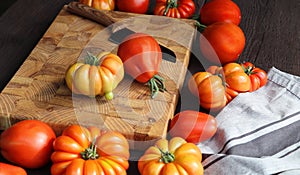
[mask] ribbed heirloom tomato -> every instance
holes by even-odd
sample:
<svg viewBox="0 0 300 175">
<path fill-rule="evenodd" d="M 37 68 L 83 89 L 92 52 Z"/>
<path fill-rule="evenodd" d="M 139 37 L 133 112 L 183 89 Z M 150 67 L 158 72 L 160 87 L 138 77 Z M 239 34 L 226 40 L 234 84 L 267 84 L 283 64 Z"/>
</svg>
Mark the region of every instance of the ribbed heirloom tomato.
<svg viewBox="0 0 300 175">
<path fill-rule="evenodd" d="M 188 143 L 183 139 L 179 137 L 173 137 L 171 140 L 161 139 L 157 141 L 154 145 L 148 148 L 138 162 L 138 169 L 141 175 L 203 175 L 203 167 L 201 162 L 202 160 L 202 154 L 200 150 L 196 145 L 192 143 Z"/>
<path fill-rule="evenodd" d="M 190 18 L 195 12 L 195 4 L 193 0 L 156 0 L 156 3 L 153 14 L 154 13 L 156 15 L 166 16 L 176 18 Z"/>
<path fill-rule="evenodd" d="M 251 92 L 256 90 L 263 86 L 267 83 L 267 78 L 268 80 L 267 74 L 263 69 L 256 67 L 253 63 L 249 62 L 243 62 L 245 63 L 241 63 L 241 65 L 243 68 L 246 74 L 250 77 L 251 83 L 251 87 L 249 91 Z"/>
<path fill-rule="evenodd" d="M 61 136 L 57 137 L 53 144 L 54 146 L 54 151 L 51 156 L 51 159 L 53 163 L 51 167 L 51 175 L 71 175 L 75 174 L 84 175 L 126 175 L 126 171 L 129 166 L 128 160 L 130 155 L 129 150 L 129 145 L 125 137 L 121 134 L 117 132 L 111 131 L 102 132 L 98 128 L 94 127 L 90 127 L 88 128 L 77 125 L 71 125 L 64 130 Z"/>
<path fill-rule="evenodd" d="M 115 0 L 80 0 L 79 2 L 87 5 L 99 10 L 114 10 L 115 8 Z"/>
<path fill-rule="evenodd" d="M 225 85 L 226 85 L 226 89 L 225 90 L 228 103 L 240 93 L 247 92 L 252 92 L 265 85 L 267 81 L 267 73 L 263 70 L 254 66 L 254 64 L 247 62 L 239 64 L 240 63 L 228 63 L 221 67 L 217 66 L 210 66 L 207 70 L 207 72 L 209 72 L 215 75 L 218 75 L 222 77 Z"/>
<path fill-rule="evenodd" d="M 82 94 L 87 96 L 94 97 L 98 95 L 102 96 L 103 94 L 108 101 L 114 97 L 112 92 L 117 86 L 124 77 L 124 70 L 122 61 L 116 54 L 105 52 L 101 52 L 97 57 L 93 55 L 89 54 L 84 60 L 84 62 L 79 62 L 75 63 L 68 68 L 66 72 L 65 79 L 66 83 L 68 87 L 73 93 L 78 94 Z"/>
<path fill-rule="evenodd" d="M 147 83 L 150 88 L 151 96 L 153 99 L 157 95 L 158 91 L 164 91 L 165 89 L 164 82 L 163 78 L 158 75 L 158 74 L 162 60 L 162 53 L 159 45 L 155 38 L 147 34 L 141 33 L 135 33 L 126 37 L 123 42 L 119 45 L 118 49 L 117 54 L 122 60 L 124 65 L 125 71 L 128 74 L 137 81 L 141 83 Z"/>
<path fill-rule="evenodd" d="M 232 23 L 222 22 L 218 22 L 207 26 L 204 30 L 200 36 L 199 40 L 200 48 L 201 52 L 206 59 L 213 63 L 218 64 L 222 63 L 222 65 L 227 63 L 236 61 L 244 49 L 246 40 L 243 32 L 240 27 Z"/>
<path fill-rule="evenodd" d="M 210 25 L 217 22 L 227 22 L 239 25 L 241 20 L 241 12 L 239 6 L 231 0 L 213 0 L 209 1 L 203 5 L 200 11 L 200 23 L 206 25 Z"/>
<path fill-rule="evenodd" d="M 226 105 L 227 101 L 225 94 L 225 88 L 223 83 L 223 79 L 217 75 L 213 75 L 212 73 L 208 72 L 197 72 L 189 79 L 188 83 L 188 87 L 191 93 L 197 97 L 199 98 L 200 104 L 203 108 L 208 110 L 217 111 L 221 109 Z"/>
</svg>

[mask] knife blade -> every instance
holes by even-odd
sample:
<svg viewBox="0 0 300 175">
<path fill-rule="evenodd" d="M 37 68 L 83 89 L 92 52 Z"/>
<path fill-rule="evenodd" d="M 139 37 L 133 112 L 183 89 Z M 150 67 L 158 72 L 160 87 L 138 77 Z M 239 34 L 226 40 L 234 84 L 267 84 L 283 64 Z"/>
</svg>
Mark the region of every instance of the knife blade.
<svg viewBox="0 0 300 175">
<path fill-rule="evenodd" d="M 124 19 L 125 18 L 133 17 L 139 15 L 139 14 L 121 12 L 119 11 L 115 11 L 99 10 L 78 2 L 70 2 L 67 6 L 67 11 L 71 12 L 72 13 L 86 18 L 96 22 L 104 26 L 108 26 L 116 22 L 118 22 Z M 125 37 L 135 32 L 125 27 L 113 32 L 109 38 L 110 41 L 117 44 L 121 43 Z M 176 56 L 174 52 L 170 49 L 160 44 L 158 45 L 160 46 L 162 53 L 162 58 L 167 61 L 174 63 L 176 63 Z M 122 18 L 118 18 L 118 16 L 122 16 Z"/>
</svg>

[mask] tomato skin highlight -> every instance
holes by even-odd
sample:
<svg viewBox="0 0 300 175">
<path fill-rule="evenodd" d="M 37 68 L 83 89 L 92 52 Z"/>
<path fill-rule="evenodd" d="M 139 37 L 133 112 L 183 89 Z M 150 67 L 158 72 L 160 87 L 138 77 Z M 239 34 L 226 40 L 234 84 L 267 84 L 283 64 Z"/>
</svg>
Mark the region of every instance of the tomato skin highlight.
<svg viewBox="0 0 300 175">
<path fill-rule="evenodd" d="M 209 139 L 216 133 L 217 129 L 217 123 L 216 119 L 212 116 L 208 114 L 201 112 L 190 110 L 186 110 L 176 114 L 172 120 L 170 122 L 170 126 L 169 130 L 170 136 L 175 137 L 179 137 L 183 138 L 188 142 L 189 142 L 196 144 L 202 142 Z"/>
<path fill-rule="evenodd" d="M 27 175 L 27 172 L 21 167 L 5 163 L 1 162 L 0 163 L 0 175 Z"/>
<path fill-rule="evenodd" d="M 211 62 L 217 64 L 223 65 L 230 62 L 235 62 L 244 49 L 246 40 L 244 33 L 240 27 L 232 23 L 222 22 L 218 22 L 207 26 L 202 33 L 199 38 L 199 43 L 201 52 L 206 59 Z"/>
<path fill-rule="evenodd" d="M 225 22 L 232 23 L 236 25 L 239 25 L 241 21 L 241 13 L 240 9 L 236 3 L 231 0 L 212 0 L 204 4 L 200 10 L 200 23 L 206 25 L 210 25 L 217 22 Z"/>
<path fill-rule="evenodd" d="M 2 156 L 7 160 L 19 166 L 26 168 L 39 168 L 45 165 L 50 162 L 50 157 L 53 150 L 53 142 L 56 137 L 56 135 L 52 128 L 47 124 L 43 122 L 36 120 L 25 120 L 18 122 L 13 125 L 1 133 L 0 145 L 1 151 Z"/>
</svg>

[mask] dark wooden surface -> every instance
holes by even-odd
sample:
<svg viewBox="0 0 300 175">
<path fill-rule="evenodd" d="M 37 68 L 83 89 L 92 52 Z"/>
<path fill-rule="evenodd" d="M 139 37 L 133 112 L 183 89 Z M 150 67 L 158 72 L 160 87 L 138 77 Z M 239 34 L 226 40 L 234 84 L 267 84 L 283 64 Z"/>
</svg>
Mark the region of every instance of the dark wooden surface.
<svg viewBox="0 0 300 175">
<path fill-rule="evenodd" d="M 250 1 L 238 0 L 234 0 L 240 7 L 242 14 L 242 20 L 240 26 L 244 31 L 246 38 L 246 46 L 238 61 L 250 61 L 267 71 L 273 66 L 283 71 L 300 76 L 300 27 L 300 14 L 299 10 L 300 4 L 300 0 L 254 0 Z M 17 0 L 16 2 L 8 0 L 1 0 L 0 15 L 1 13 L 0 22 L 0 90 L 2 90 L 35 46 L 62 7 L 72 0 Z M 199 59 L 198 54 L 200 54 L 196 44 L 193 49 L 193 54 L 190 62 L 189 71 L 192 73 L 202 69 L 204 61 Z M 28 175 L 45 175 L 50 174 L 49 170 L 50 164 L 42 169 L 32 170 L 28 170 Z M 136 162 L 132 161 L 128 174 L 132 175 L 137 174 Z M 5 161 L 1 156 L 0 161 Z"/>
</svg>

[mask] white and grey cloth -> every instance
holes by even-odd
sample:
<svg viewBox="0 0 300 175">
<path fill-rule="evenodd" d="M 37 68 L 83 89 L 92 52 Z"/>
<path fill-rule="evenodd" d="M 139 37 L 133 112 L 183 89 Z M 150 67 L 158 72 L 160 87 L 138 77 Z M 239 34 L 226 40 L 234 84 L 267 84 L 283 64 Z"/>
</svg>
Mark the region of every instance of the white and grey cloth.
<svg viewBox="0 0 300 175">
<path fill-rule="evenodd" d="M 205 175 L 274 175 L 300 175 L 300 77 L 281 71 L 273 67 L 268 71 L 268 80 L 267 84 L 256 91 L 249 93 L 244 93 L 240 94 L 223 109 L 216 117 L 218 124 L 218 130 L 213 138 L 198 145 L 203 153 L 208 155 L 203 161 Z"/>
</svg>

